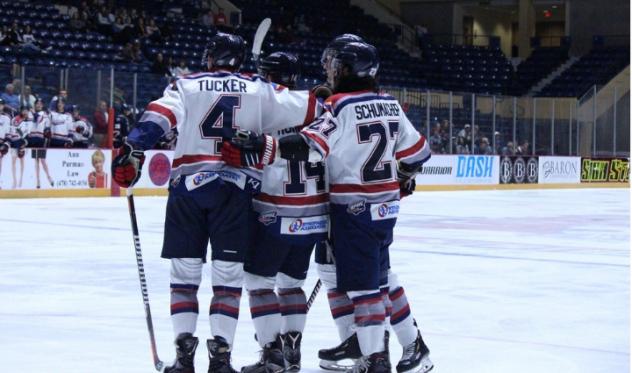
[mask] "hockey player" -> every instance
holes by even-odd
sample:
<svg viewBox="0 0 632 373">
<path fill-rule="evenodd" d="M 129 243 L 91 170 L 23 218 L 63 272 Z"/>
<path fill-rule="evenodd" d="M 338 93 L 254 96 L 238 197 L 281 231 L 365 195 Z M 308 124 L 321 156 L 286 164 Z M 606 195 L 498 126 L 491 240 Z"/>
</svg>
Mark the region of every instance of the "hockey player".
<svg viewBox="0 0 632 373">
<path fill-rule="evenodd" d="M 114 180 L 123 187 L 130 187 L 138 180 L 144 159 L 143 151 L 152 148 L 159 138 L 172 128 L 177 127 L 179 136 L 175 150 L 167 207 L 162 257 L 171 259 L 171 310 L 177 355 L 176 362 L 164 371 L 183 373 L 194 372 L 193 360 L 198 341 L 194 336 L 198 311 L 197 291 L 201 280 L 202 268 L 210 238 L 212 250 L 211 258 L 213 294 L 210 310 L 211 332 L 214 338 L 207 341 L 210 359 L 209 371 L 220 373 L 235 372 L 230 363 L 230 356 L 239 310 L 243 279 L 243 259 L 249 243 L 250 214 L 252 193 L 260 184 L 260 173 L 255 170 L 239 170 L 225 165 L 221 158 L 221 140 L 232 137 L 237 129 L 241 128 L 261 133 L 272 133 L 291 125 L 312 122 L 316 108 L 316 99 L 305 91 L 291 91 L 282 87 L 276 87 L 257 76 L 248 76 L 236 73 L 245 57 L 245 45 L 241 36 L 219 33 L 210 39 L 204 57 L 210 72 L 186 76 L 171 84 L 165 91 L 163 97 L 149 104 L 138 124 L 130 133 L 113 162 L 112 171 Z M 274 154 L 267 154 L 266 158 L 271 159 Z"/>
<path fill-rule="evenodd" d="M 50 116 L 44 109 L 43 101 L 39 98 L 35 103 L 32 126 L 27 137 L 29 147 L 35 148 L 31 150 L 31 156 L 35 161 L 36 188 L 39 189 L 41 187 L 40 180 L 40 163 L 44 171 L 51 186 L 55 186 L 50 175 L 46 161 L 46 148 L 50 139 L 51 132 L 50 123 Z"/>
<path fill-rule="evenodd" d="M 88 148 L 90 139 L 93 133 L 92 126 L 85 116 L 81 116 L 79 105 L 72 105 L 72 121 L 71 134 L 73 141 L 73 147 L 78 148 Z"/>
<path fill-rule="evenodd" d="M 388 261 L 388 248 L 392 241 L 394 224 L 399 210 L 400 187 L 408 187 L 421 166 L 431 155 L 425 140 L 409 122 L 396 99 L 389 95 L 377 94 L 375 78 L 379 65 L 375 48 L 365 43 L 353 42 L 344 46 L 333 58 L 328 69 L 328 78 L 336 94 L 327 100 L 328 112 L 296 135 L 286 137 L 277 141 L 270 136 L 249 134 L 248 139 L 233 138 L 235 153 L 230 155 L 230 159 L 240 159 L 242 164 L 262 166 L 271 162 L 263 157 L 264 149 L 270 149 L 284 159 L 311 161 L 326 159 L 330 186 L 331 235 L 336 264 L 336 284 L 338 291 L 345 291 L 352 301 L 358 342 L 362 356 L 356 363 L 353 370 L 357 372 L 390 372 L 390 364 L 384 341 L 386 309 L 379 289 L 387 283 Z"/>
<path fill-rule="evenodd" d="M 11 149 L 12 163 L 13 189 L 22 187 L 22 182 L 24 170 L 24 161 L 25 149 L 28 144 L 26 138 L 29 130 L 32 126 L 33 116 L 26 106 L 22 106 L 20 109 L 20 114 L 13 118 L 7 136 Z M 19 179 L 16 174 L 16 163 L 19 158 L 20 168 Z"/>
<path fill-rule="evenodd" d="M 50 146 L 54 148 L 59 148 L 63 147 L 68 148 L 72 147 L 72 142 L 71 133 L 73 126 L 72 116 L 66 111 L 65 106 L 66 108 L 65 101 L 60 97 L 56 102 L 56 108 L 50 112 L 51 130 L 51 135 Z"/>
<path fill-rule="evenodd" d="M 312 252 L 316 242 L 326 239 L 328 229 L 327 200 L 324 164 L 279 159 L 263 169 L 261 192 L 255 196 L 253 202 L 254 215 L 253 243 L 246 256 L 245 266 L 245 286 L 248 292 L 252 319 L 256 330 L 257 340 L 262 349 L 260 362 L 242 369 L 242 373 L 280 372 L 285 369 L 291 372 L 300 370 L 300 346 L 307 313 L 306 297 L 303 288 Z M 259 74 L 272 82 L 294 89 L 300 70 L 299 60 L 295 55 L 276 51 L 260 61 Z M 272 135 L 277 139 L 300 132 L 301 126 L 279 131 Z M 224 143 L 223 148 L 230 147 L 230 143 Z M 275 294 L 275 284 L 278 290 Z"/>
<path fill-rule="evenodd" d="M 339 364 L 340 360 L 360 358 L 361 354 L 355 332 L 355 328 L 352 302 L 345 292 L 341 292 L 336 289 L 336 267 L 334 263 L 334 256 L 330 246 L 323 244 L 317 245 L 315 258 L 319 276 L 328 291 L 328 300 L 332 316 L 336 324 L 342 343 L 333 348 L 319 350 L 320 367 L 329 370 L 344 370 L 347 368 Z M 389 269 L 388 274 L 388 285 L 381 287 L 387 311 L 387 319 L 395 333 L 399 342 L 403 349 L 402 356 L 397 366 L 398 373 L 414 370 L 421 365 L 421 371 L 429 371 L 432 367 L 432 363 L 427 356 L 428 352 L 415 322 L 411 314 L 409 305 L 403 288 L 399 283 L 397 275 Z M 328 44 L 321 57 L 321 63 L 325 72 L 331 71 L 330 66 L 333 56 L 340 51 L 342 47 L 351 42 L 363 41 L 359 36 L 352 34 L 344 34 L 335 38 Z M 414 189 L 414 184 L 410 184 L 401 190 L 402 195 L 411 194 Z M 392 317 L 389 316 L 392 311 Z"/>
<path fill-rule="evenodd" d="M 11 124 L 11 118 L 5 111 L 5 103 L 3 99 L 0 99 L 0 176 L 2 169 L 3 157 L 8 153 L 9 149 L 9 143 L 6 137 L 9 131 Z"/>
<path fill-rule="evenodd" d="M 120 108 L 121 112 L 116 116 L 114 124 L 113 143 L 114 148 L 120 148 L 124 142 L 125 137 L 127 136 L 131 128 L 132 122 L 130 119 L 132 115 L 131 107 L 125 103 L 121 103 Z"/>
</svg>

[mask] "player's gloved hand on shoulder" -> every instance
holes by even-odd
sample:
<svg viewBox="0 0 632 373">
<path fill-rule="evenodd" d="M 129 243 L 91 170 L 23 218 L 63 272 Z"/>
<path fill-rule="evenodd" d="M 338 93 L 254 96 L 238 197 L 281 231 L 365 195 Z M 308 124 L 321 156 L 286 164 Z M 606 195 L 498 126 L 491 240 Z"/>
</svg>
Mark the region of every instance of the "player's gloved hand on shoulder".
<svg viewBox="0 0 632 373">
<path fill-rule="evenodd" d="M 409 165 L 399 161 L 397 169 L 397 174 L 398 180 L 400 187 L 400 198 L 403 198 L 413 194 L 416 186 L 415 175 L 420 172 L 422 168 L 422 164 L 416 165 Z"/>
<path fill-rule="evenodd" d="M 134 185 L 137 182 L 141 175 L 141 171 L 145 158 L 145 156 L 142 150 L 135 150 L 131 144 L 125 142 L 119 149 L 118 155 L 113 159 L 112 166 L 112 173 L 114 181 L 120 186 L 127 188 Z"/>
<path fill-rule="evenodd" d="M 238 130 L 233 138 L 229 141 L 223 141 L 221 152 L 223 160 L 229 165 L 236 167 L 251 167 L 262 168 L 266 165 L 270 164 L 274 161 L 277 151 L 278 143 L 272 136 L 266 135 L 258 135 L 250 131 L 246 131 Z"/>
</svg>

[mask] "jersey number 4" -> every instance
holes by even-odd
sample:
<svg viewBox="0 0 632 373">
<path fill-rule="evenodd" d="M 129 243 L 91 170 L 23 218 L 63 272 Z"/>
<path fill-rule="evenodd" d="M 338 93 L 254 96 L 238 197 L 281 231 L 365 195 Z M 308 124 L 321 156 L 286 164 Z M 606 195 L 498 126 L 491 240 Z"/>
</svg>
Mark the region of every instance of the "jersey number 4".
<svg viewBox="0 0 632 373">
<path fill-rule="evenodd" d="M 222 141 L 231 139 L 234 135 L 235 129 L 239 128 L 235 124 L 235 115 L 240 106 L 241 97 L 238 95 L 221 95 L 215 102 L 203 120 L 200 124 L 201 138 L 214 140 L 214 155 L 220 155 Z"/>
<path fill-rule="evenodd" d="M 375 122 L 358 124 L 357 129 L 358 139 L 360 143 L 364 143 L 373 142 L 373 138 L 377 137 L 377 142 L 373 149 L 372 153 L 362 167 L 362 182 L 377 182 L 391 180 L 393 176 L 392 164 L 391 161 L 383 161 L 384 156 L 386 151 L 389 138 L 394 139 L 398 129 L 398 122 L 394 121 L 388 121 L 388 130 L 382 122 Z"/>
</svg>

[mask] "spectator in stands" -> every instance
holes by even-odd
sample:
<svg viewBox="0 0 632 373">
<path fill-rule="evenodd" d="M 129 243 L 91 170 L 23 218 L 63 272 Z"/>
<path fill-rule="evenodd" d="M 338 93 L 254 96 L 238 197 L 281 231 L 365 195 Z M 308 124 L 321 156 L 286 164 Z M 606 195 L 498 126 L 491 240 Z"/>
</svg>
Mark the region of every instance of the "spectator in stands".
<svg viewBox="0 0 632 373">
<path fill-rule="evenodd" d="M 135 37 L 140 38 L 144 37 L 146 34 L 146 30 L 145 21 L 144 17 L 138 17 L 136 20 L 134 27 L 134 31 L 133 33 Z"/>
<path fill-rule="evenodd" d="M 156 25 L 155 21 L 153 18 L 149 19 L 148 23 L 145 27 L 145 38 L 154 42 L 161 42 L 162 40 L 162 36 L 160 28 Z"/>
<path fill-rule="evenodd" d="M 209 10 L 202 16 L 201 21 L 201 22 L 204 26 L 211 27 L 214 25 L 214 16 L 211 10 Z"/>
<path fill-rule="evenodd" d="M 486 155 L 493 155 L 493 151 L 491 147 L 490 146 L 489 141 L 487 137 L 481 137 L 480 141 L 478 146 L 475 146 L 475 154 Z"/>
<path fill-rule="evenodd" d="M 15 87 L 12 83 L 5 85 L 5 91 L 0 97 L 9 108 L 11 110 L 15 112 L 19 109 L 19 96 L 15 92 Z"/>
<path fill-rule="evenodd" d="M 515 155 L 515 151 L 513 142 L 509 141 L 503 148 L 502 146 L 501 155 L 504 156 L 513 156 Z"/>
<path fill-rule="evenodd" d="M 467 144 L 471 144 L 471 127 L 469 123 L 464 124 L 464 128 L 458 132 L 457 137 L 462 137 Z"/>
<path fill-rule="evenodd" d="M 518 147 L 516 150 L 516 155 L 528 155 L 530 154 L 529 149 L 529 142 L 526 140 L 524 140 Z"/>
<path fill-rule="evenodd" d="M 502 134 L 498 131 L 497 130 L 494 134 L 495 141 L 494 152 L 496 154 L 500 154 L 500 152 L 504 145 L 504 142 Z"/>
<path fill-rule="evenodd" d="M 50 102 L 49 105 L 49 109 L 50 111 L 54 110 L 57 106 L 57 101 L 61 98 L 63 101 L 68 102 L 68 93 L 67 91 L 62 89 L 58 93 L 58 95 L 54 96 Z M 70 108 L 66 108 L 66 111 L 69 111 Z"/>
<path fill-rule="evenodd" d="M 97 23 L 97 28 L 100 33 L 107 35 L 112 35 L 112 26 L 115 20 L 114 16 L 106 6 L 102 6 L 99 12 L 96 17 Z"/>
<path fill-rule="evenodd" d="M 429 139 L 430 146 L 431 148 L 431 152 L 434 154 L 440 154 L 444 153 L 444 150 L 442 144 L 441 127 L 439 123 L 434 124 L 436 125 L 432 127 L 432 133 Z"/>
<path fill-rule="evenodd" d="M 151 72 L 155 74 L 159 74 L 168 77 L 172 76 L 171 75 L 167 64 L 164 60 L 162 53 L 158 53 L 157 55 L 156 53 L 155 59 L 151 68 Z"/>
<path fill-rule="evenodd" d="M 182 77 L 182 76 L 190 74 L 191 72 L 187 66 L 186 65 L 186 61 L 183 59 L 181 59 L 178 65 L 174 68 L 174 72 L 173 76 L 178 77 Z"/>
<path fill-rule="evenodd" d="M 95 145 L 100 146 L 105 146 L 105 138 L 107 134 L 108 130 L 108 119 L 109 121 L 108 105 L 105 101 L 101 100 L 98 105 L 95 111 L 94 115 L 94 119 L 95 125 L 93 129 Z"/>
<path fill-rule="evenodd" d="M 30 26 L 31 25 L 26 25 L 24 31 L 20 36 L 20 44 L 24 52 L 38 53 L 42 51 L 40 44 L 35 37 Z"/>
<path fill-rule="evenodd" d="M 221 31 L 230 32 L 231 28 L 228 22 L 226 15 L 224 14 L 224 10 L 223 8 L 219 8 L 217 13 L 214 16 L 213 20 L 213 24 Z"/>
<path fill-rule="evenodd" d="M 470 154 L 469 143 L 467 142 L 465 137 L 458 135 L 456 141 L 456 149 L 455 153 L 458 154 Z"/>
<path fill-rule="evenodd" d="M 16 21 L 14 21 L 11 27 L 5 29 L 7 30 L 3 32 L 2 46 L 15 46 L 19 44 L 20 37 L 19 30 L 18 26 Z"/>
<path fill-rule="evenodd" d="M 25 85 L 24 88 L 24 95 L 23 97 L 21 93 L 18 97 L 19 99 L 19 105 L 27 107 L 29 110 L 34 108 L 35 107 L 36 97 L 32 94 L 30 85 Z"/>
<path fill-rule="evenodd" d="M 81 11 L 76 11 L 71 17 L 69 23 L 70 28 L 75 31 L 83 31 L 87 29 L 88 27 L 87 19 L 87 15 L 85 12 Z"/>
<path fill-rule="evenodd" d="M 123 44 L 129 41 L 130 35 L 129 31 L 123 20 L 122 16 L 117 16 L 112 26 L 112 37 L 114 42 L 119 44 Z"/>
<path fill-rule="evenodd" d="M 441 123 L 441 130 L 442 146 L 444 150 L 445 154 L 450 148 L 450 124 L 448 120 L 447 119 L 443 119 Z"/>
</svg>

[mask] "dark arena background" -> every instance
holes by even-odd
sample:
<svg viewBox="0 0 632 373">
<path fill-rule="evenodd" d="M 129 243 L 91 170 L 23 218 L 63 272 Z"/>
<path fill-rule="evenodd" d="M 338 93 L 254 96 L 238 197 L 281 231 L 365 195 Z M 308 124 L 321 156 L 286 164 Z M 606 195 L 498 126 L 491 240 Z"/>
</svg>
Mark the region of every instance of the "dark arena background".
<svg viewBox="0 0 632 373">
<path fill-rule="evenodd" d="M 402 201 L 390 254 L 391 269 L 396 270 L 438 373 L 622 373 L 630 371 L 630 1 L 622 0 L 116 0 L 0 1 L 0 151 L 0 184 L 0 296 L 4 300 L 0 315 L 1 372 L 150 372 L 153 368 L 124 189 L 113 182 L 111 166 L 126 135 L 136 126 L 147 107 L 180 78 L 207 70 L 204 52 L 209 41 L 218 31 L 242 36 L 249 50 L 240 71 L 256 75 L 258 66 L 250 51 L 257 28 L 266 17 L 272 20 L 262 46 L 262 57 L 278 51 L 295 53 L 302 64 L 297 89 L 308 90 L 327 81 L 320 56 L 334 36 L 353 32 L 377 48 L 380 61 L 377 79 L 380 90 L 394 96 L 417 131 L 426 137 L 432 156 L 415 179 L 415 194 Z M 160 258 L 166 203 L 178 134 L 175 127 L 146 152 L 142 174 L 134 188 L 140 236 L 158 354 L 168 365 L 175 357 L 170 317 L 169 261 Z M 318 350 L 340 343 L 323 288 L 309 311 L 303 338 L 303 371 L 320 372 Z M 63 138 L 37 141 L 37 130 L 15 130 L 16 120 L 43 112 L 69 112 L 73 126 Z M 231 361 L 236 369 L 256 361 L 258 350 L 245 289 Z M 208 369 L 205 339 L 210 338 L 207 308 L 212 295 L 208 263 L 198 297 L 202 306 L 197 328 L 200 341 L 195 363 L 198 372 Z M 390 358 L 394 371 L 402 349 L 392 331 Z M 314 265 L 310 266 L 305 287 L 308 296 L 319 277 Z"/>
</svg>

